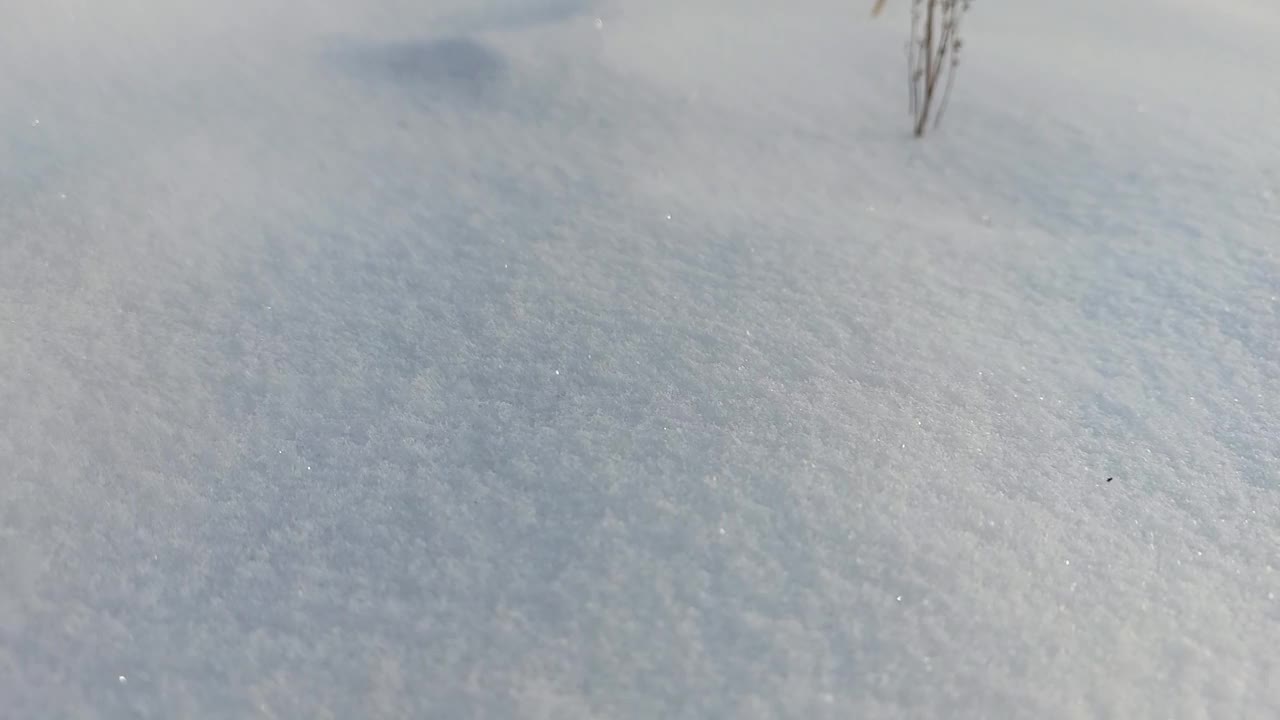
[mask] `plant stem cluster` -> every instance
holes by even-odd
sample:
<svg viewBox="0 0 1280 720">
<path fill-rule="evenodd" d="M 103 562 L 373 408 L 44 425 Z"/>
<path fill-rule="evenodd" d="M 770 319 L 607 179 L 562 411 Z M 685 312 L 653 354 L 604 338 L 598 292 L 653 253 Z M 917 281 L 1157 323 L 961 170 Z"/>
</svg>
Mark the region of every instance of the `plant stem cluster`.
<svg viewBox="0 0 1280 720">
<path fill-rule="evenodd" d="M 910 111 L 914 121 L 914 133 L 918 138 L 924 135 L 931 122 L 936 129 L 948 104 L 962 47 L 960 32 L 961 19 L 970 6 L 972 0 L 912 0 L 911 29 L 908 52 Z"/>
</svg>

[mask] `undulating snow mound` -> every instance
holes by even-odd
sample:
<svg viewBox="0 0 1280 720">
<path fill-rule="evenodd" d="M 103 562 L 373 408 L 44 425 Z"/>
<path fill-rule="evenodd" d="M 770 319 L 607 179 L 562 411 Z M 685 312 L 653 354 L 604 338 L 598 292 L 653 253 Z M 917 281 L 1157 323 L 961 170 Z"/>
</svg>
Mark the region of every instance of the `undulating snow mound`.
<svg viewBox="0 0 1280 720">
<path fill-rule="evenodd" d="M 1083 0 L 1071 3 L 973 3 L 955 95 L 940 130 L 914 142 L 905 109 L 905 0 L 871 22 L 868 3 L 843 0 L 495 0 L 103 3 L 59 0 L 7 7 L 0 28 L 0 673 L 2 717 L 513 717 L 524 718 L 1267 717 L 1280 713 L 1280 143 L 1280 11 L 1262 0 Z"/>
</svg>

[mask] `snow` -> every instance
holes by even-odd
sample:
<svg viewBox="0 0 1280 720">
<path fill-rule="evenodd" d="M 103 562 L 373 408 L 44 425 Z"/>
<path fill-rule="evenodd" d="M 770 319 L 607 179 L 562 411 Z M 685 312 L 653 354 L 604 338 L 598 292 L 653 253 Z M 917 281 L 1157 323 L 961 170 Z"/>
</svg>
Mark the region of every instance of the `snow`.
<svg viewBox="0 0 1280 720">
<path fill-rule="evenodd" d="M 0 691 L 10 717 L 518 717 L 523 718 L 1270 717 L 1280 705 L 1280 145 L 1271 129 L 1280 113 L 1280 11 L 1260 0 L 973 4 L 956 91 L 940 132 L 916 143 L 904 111 L 905 1 L 872 22 L 860 2 L 497 0 L 100 3 L 6 2 L 0 33 Z"/>
</svg>

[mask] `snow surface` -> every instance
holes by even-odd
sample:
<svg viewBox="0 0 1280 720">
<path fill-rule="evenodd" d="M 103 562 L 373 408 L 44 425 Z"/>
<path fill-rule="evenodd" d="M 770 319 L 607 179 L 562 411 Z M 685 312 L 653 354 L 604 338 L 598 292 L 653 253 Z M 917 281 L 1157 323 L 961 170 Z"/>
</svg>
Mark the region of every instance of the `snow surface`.
<svg viewBox="0 0 1280 720">
<path fill-rule="evenodd" d="M 0 716 L 7 718 L 432 718 L 1273 717 L 1280 713 L 1280 348 L 1280 9 L 1264 0 L 1081 0 L 1069 3 L 975 2 L 956 94 L 941 132 L 915 143 L 904 110 L 905 1 L 870 21 L 868 0 L 487 0 L 234 0 L 0 0 Z"/>
</svg>

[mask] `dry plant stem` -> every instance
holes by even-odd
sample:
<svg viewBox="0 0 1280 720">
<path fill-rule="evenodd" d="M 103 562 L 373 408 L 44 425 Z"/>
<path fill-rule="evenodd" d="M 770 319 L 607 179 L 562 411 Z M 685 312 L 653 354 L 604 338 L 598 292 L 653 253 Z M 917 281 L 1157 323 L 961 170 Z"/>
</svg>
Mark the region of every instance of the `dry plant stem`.
<svg viewBox="0 0 1280 720">
<path fill-rule="evenodd" d="M 963 14 L 968 10 L 971 0 L 911 0 L 909 41 L 906 47 L 907 59 L 909 106 L 914 125 L 914 136 L 923 137 L 930 124 L 937 128 L 951 97 L 961 47 L 960 24 Z M 877 0 L 871 12 L 877 16 L 885 4 L 885 0 Z"/>
<path fill-rule="evenodd" d="M 960 45 L 960 21 L 969 4 L 968 0 L 913 0 L 910 42 L 908 46 L 908 61 L 910 108 L 914 123 L 915 137 L 923 137 L 930 124 L 937 128 L 949 102 L 954 83 Z"/>
<path fill-rule="evenodd" d="M 925 64 L 924 71 L 924 83 L 922 105 L 919 109 L 915 131 L 915 137 L 923 137 L 929 114 L 936 72 L 933 49 L 935 14 L 937 0 L 927 0 L 926 18 L 923 41 L 924 45 L 923 50 Z"/>
<path fill-rule="evenodd" d="M 949 37 L 946 45 L 950 63 L 946 85 L 934 121 L 934 129 L 938 127 L 948 105 L 955 79 L 957 60 L 955 54 L 958 46 L 952 44 L 959 33 L 960 16 L 958 12 L 951 20 Z"/>
<path fill-rule="evenodd" d="M 920 63 L 920 49 L 919 30 L 921 22 L 921 6 L 925 0 L 912 0 L 911 19 L 911 29 L 907 46 L 908 72 L 908 79 L 910 102 L 909 108 L 912 119 L 916 118 L 920 110 L 921 101 L 920 92 L 920 80 L 923 76 L 924 71 Z"/>
</svg>

